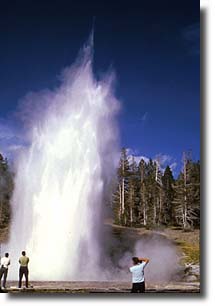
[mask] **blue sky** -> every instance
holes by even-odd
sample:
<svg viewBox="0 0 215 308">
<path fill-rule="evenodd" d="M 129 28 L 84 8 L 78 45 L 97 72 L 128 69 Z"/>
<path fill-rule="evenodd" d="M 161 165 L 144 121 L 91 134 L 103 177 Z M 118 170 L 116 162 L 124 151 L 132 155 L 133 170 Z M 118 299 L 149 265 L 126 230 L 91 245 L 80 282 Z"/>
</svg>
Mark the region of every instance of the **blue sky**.
<svg viewBox="0 0 215 308">
<path fill-rule="evenodd" d="M 0 151 L 10 156 L 13 151 L 17 149 L 22 142 L 22 136 L 18 133 L 19 129 L 13 118 L 20 100 L 30 91 L 39 91 L 43 89 L 56 87 L 58 83 L 58 77 L 63 68 L 72 64 L 80 48 L 87 38 L 95 17 L 95 48 L 94 69 L 97 76 L 101 75 L 107 70 L 111 68 L 115 70 L 117 78 L 116 87 L 116 95 L 122 102 L 122 108 L 118 119 L 119 123 L 121 139 L 121 146 L 131 149 L 136 156 L 154 157 L 160 154 L 163 158 L 165 164 L 174 164 L 175 175 L 179 172 L 181 164 L 181 157 L 184 150 L 192 149 L 194 159 L 200 159 L 200 100 L 199 19 L 200 15 L 199 2 L 195 0 L 159 1 L 127 1 L 60 1 L 50 1 L 38 1 L 0 2 L 0 70 L 1 74 L 0 93 Z"/>
</svg>

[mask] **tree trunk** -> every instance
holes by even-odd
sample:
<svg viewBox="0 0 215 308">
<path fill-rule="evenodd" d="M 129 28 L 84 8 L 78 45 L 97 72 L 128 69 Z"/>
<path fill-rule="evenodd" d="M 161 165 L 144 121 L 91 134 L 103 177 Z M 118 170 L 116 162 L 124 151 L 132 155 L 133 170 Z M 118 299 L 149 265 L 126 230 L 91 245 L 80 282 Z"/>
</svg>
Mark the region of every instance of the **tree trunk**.
<svg viewBox="0 0 215 308">
<path fill-rule="evenodd" d="M 133 223 L 133 187 L 131 187 L 130 196 L 129 200 L 130 198 L 130 225 L 134 224 Z"/>
<path fill-rule="evenodd" d="M 122 220 L 122 193 L 121 186 L 119 183 L 119 195 L 120 201 L 119 214 L 118 215 L 120 216 L 118 216 L 120 224 Z"/>
<path fill-rule="evenodd" d="M 156 202 L 153 202 L 154 207 L 153 210 L 153 222 L 154 226 L 156 223 L 156 218 L 157 214 L 156 207 Z"/>
<path fill-rule="evenodd" d="M 143 223 L 145 227 L 146 225 L 147 217 L 146 216 L 146 212 L 145 203 L 144 201 L 143 215 Z"/>
<path fill-rule="evenodd" d="M 125 185 L 124 181 L 125 181 L 123 176 L 122 183 L 122 216 L 124 214 L 125 210 Z"/>
</svg>

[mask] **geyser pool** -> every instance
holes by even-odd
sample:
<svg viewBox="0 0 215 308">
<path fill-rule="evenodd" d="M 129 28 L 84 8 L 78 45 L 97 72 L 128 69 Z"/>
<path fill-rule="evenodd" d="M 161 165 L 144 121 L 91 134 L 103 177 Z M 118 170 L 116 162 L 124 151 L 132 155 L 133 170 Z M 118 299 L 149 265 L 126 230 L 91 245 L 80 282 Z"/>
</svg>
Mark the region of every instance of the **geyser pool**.
<svg viewBox="0 0 215 308">
<path fill-rule="evenodd" d="M 29 146 L 20 153 L 16 167 L 15 188 L 12 200 L 13 213 L 10 239 L 8 247 L 12 261 L 9 272 L 9 279 L 18 279 L 18 259 L 21 251 L 25 249 L 30 259 L 30 280 L 95 280 L 102 279 L 102 270 L 100 266 L 100 255 L 99 234 L 105 185 L 110 179 L 114 171 L 114 163 L 117 156 L 117 139 L 118 133 L 115 118 L 119 107 L 119 103 L 113 94 L 112 85 L 113 77 L 109 73 L 103 80 L 97 81 L 93 75 L 92 62 L 92 40 L 83 49 L 74 65 L 64 71 L 61 77 L 61 85 L 56 89 L 26 96 L 24 105 L 30 107 L 31 113 L 27 120 L 27 135 Z"/>
</svg>

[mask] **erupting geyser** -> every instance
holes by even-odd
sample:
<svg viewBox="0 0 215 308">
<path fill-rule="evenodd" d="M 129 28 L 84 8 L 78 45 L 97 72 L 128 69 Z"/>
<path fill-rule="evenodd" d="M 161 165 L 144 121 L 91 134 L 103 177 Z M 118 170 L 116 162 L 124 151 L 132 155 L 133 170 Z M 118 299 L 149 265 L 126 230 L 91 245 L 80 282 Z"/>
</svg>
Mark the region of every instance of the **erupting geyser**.
<svg viewBox="0 0 215 308">
<path fill-rule="evenodd" d="M 12 262 L 9 273 L 11 279 L 17 279 L 18 271 L 17 259 L 22 250 L 26 250 L 30 258 L 30 280 L 89 280 L 102 279 L 102 270 L 100 264 L 99 230 L 101 222 L 101 213 L 103 205 L 104 186 L 112 176 L 117 149 L 117 131 L 114 120 L 119 104 L 112 91 L 112 75 L 108 75 L 104 80 L 98 81 L 93 77 L 92 62 L 92 39 L 90 43 L 85 46 L 74 65 L 63 72 L 60 87 L 52 91 L 27 96 L 27 105 L 31 107 L 32 115 L 28 124 L 28 135 L 29 147 L 22 152 L 17 163 L 14 194 L 12 200 L 13 214 L 9 247 Z"/>
</svg>

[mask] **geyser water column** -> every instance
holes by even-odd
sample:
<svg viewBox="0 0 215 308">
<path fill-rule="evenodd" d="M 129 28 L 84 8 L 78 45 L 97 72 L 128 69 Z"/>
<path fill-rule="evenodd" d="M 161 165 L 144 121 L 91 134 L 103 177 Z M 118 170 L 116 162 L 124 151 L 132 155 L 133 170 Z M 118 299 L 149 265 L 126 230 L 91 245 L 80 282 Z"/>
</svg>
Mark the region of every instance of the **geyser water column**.
<svg viewBox="0 0 215 308">
<path fill-rule="evenodd" d="M 30 279 L 35 280 L 93 280 L 102 279 L 103 269 L 100 269 L 100 257 L 99 236 L 103 203 L 103 196 L 105 185 L 113 174 L 117 148 L 117 132 L 115 120 L 119 104 L 112 91 L 112 85 L 113 77 L 109 74 L 104 80 L 98 81 L 94 79 L 92 67 L 92 44 L 88 43 L 83 49 L 74 65 L 63 72 L 60 87 L 52 91 L 47 91 L 37 94 L 27 95 L 27 106 L 31 107 L 30 125 L 28 135 L 30 146 L 22 152 L 18 160 L 15 181 L 15 188 L 12 200 L 13 212 L 10 241 L 9 246 L 12 262 L 10 270 L 10 278 L 17 279 L 18 258 L 21 251 L 26 250 L 30 258 Z"/>
</svg>

